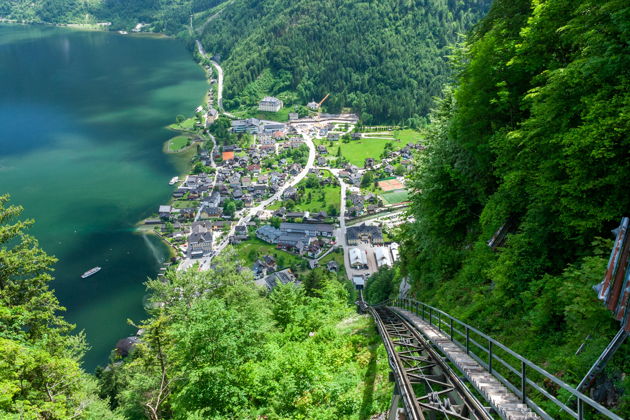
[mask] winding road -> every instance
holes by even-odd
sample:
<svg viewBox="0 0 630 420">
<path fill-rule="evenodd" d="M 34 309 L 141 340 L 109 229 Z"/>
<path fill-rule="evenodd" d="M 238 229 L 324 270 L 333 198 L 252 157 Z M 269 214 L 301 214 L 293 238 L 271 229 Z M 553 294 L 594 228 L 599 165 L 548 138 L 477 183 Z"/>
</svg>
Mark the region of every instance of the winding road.
<svg viewBox="0 0 630 420">
<path fill-rule="evenodd" d="M 316 154 L 315 146 L 310 135 L 306 130 L 301 132 L 298 128 L 298 133 L 302 134 L 309 149 L 309 154 L 306 166 L 297 176 L 287 183 L 272 196 L 260 203 L 255 207 L 242 210 L 243 214 L 237 223 L 233 225 L 223 241 L 215 247 L 214 255 L 221 253 L 229 243 L 229 237 L 235 233 L 236 226 L 246 226 L 257 213 L 261 211 L 274 202 L 280 199 L 287 188 L 296 186 L 300 182 L 308 175 L 309 171 L 313 168 Z M 212 257 L 208 257 L 202 263 L 199 269 L 204 270 L 209 268 Z"/>
<path fill-rule="evenodd" d="M 224 77 L 223 74 L 223 70 L 219 64 L 214 60 L 208 57 L 208 55 L 205 51 L 201 42 L 197 39 L 195 40 L 198 51 L 201 56 L 209 60 L 213 66 L 216 70 L 218 75 L 217 82 L 218 87 L 217 92 L 217 104 L 220 111 L 223 111 L 222 97 L 223 89 L 223 81 Z"/>
</svg>

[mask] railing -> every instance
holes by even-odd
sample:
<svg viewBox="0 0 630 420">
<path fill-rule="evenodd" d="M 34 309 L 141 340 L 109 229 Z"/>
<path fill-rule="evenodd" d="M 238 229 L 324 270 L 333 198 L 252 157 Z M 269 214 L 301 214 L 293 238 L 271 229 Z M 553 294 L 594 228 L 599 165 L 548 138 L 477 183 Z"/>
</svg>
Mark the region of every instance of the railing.
<svg viewBox="0 0 630 420">
<path fill-rule="evenodd" d="M 593 414 L 590 418 L 595 418 L 599 415 L 616 420 L 623 420 L 621 418 L 592 399 L 566 384 L 561 380 L 477 329 L 432 306 L 410 299 L 394 299 L 381 304 L 399 307 L 414 313 L 446 335 L 456 344 L 500 381 L 534 411 L 547 420 L 555 418 L 536 403 L 544 404 L 545 408 L 557 411 L 557 418 L 574 418 L 580 420 L 585 419 L 586 410 Z M 577 402 L 570 407 L 560 399 L 567 401 L 575 396 Z"/>
</svg>

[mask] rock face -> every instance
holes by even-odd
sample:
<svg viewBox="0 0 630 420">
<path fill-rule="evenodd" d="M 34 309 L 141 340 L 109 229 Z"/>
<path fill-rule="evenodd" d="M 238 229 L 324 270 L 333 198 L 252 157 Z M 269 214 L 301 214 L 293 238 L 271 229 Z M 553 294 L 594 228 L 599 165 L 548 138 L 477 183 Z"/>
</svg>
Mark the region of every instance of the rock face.
<svg viewBox="0 0 630 420">
<path fill-rule="evenodd" d="M 139 342 L 139 337 L 135 336 L 125 338 L 121 339 L 117 342 L 115 347 L 116 351 L 119 356 L 124 357 L 128 356 L 133 350 L 134 346 Z"/>
<path fill-rule="evenodd" d="M 615 407 L 619 402 L 619 398 L 620 390 L 615 387 L 613 380 L 607 376 L 600 375 L 593 386 L 590 391 L 590 397 L 599 403 L 607 407 Z"/>
</svg>

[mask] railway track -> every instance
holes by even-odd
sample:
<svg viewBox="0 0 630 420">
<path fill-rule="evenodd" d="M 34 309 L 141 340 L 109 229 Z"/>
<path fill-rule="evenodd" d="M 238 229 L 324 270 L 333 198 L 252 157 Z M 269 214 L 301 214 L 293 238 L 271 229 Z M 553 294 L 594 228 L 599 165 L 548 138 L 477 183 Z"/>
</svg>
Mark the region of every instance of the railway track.
<svg viewBox="0 0 630 420">
<path fill-rule="evenodd" d="M 486 409 L 466 386 L 445 360 L 421 334 L 407 321 L 395 312 L 386 307 L 369 307 L 361 300 L 360 305 L 362 309 L 369 312 L 373 317 L 386 348 L 396 387 L 396 392 L 404 404 L 406 419 L 414 420 L 427 419 L 469 419 L 488 420 L 493 418 Z M 392 408 L 393 412 L 397 410 L 396 404 Z"/>
</svg>

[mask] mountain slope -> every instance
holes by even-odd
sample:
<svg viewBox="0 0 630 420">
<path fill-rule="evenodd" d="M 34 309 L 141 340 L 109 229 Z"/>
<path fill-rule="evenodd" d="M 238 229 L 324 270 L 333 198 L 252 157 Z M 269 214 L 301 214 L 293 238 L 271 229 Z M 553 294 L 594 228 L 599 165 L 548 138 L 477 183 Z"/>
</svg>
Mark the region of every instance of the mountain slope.
<svg viewBox="0 0 630 420">
<path fill-rule="evenodd" d="M 362 114 L 364 121 L 402 121 L 415 115 L 425 115 L 450 73 L 448 62 L 449 47 L 481 17 L 490 4 L 490 0 L 444 1 L 437 0 L 368 2 L 353 0 L 233 0 L 205 29 L 202 38 L 206 50 L 223 57 L 226 76 L 225 107 L 232 108 L 252 106 L 265 94 L 277 95 L 289 103 L 303 103 L 332 94 L 326 104 L 329 111 L 338 111 L 343 107 L 350 107 Z"/>
<path fill-rule="evenodd" d="M 427 301 L 472 323 L 544 366 L 575 386 L 620 326 L 598 300 L 592 286 L 601 281 L 612 244 L 610 231 L 630 209 L 630 157 L 628 153 L 630 125 L 630 5 L 624 0 L 498 0 L 461 53 L 456 87 L 448 90 L 432 117 L 426 151 L 418 158 L 417 169 L 409 181 L 414 189 L 411 212 L 417 221 L 406 228 L 403 263 L 419 299 Z M 627 372 L 630 365 L 630 343 L 626 343 L 613 362 L 617 372 Z M 491 249 L 487 243 L 499 230 L 507 234 L 505 242 Z M 630 396 L 626 395 L 618 411 L 627 415 L 630 409 Z M 581 354 L 575 352 L 587 335 L 589 339 Z M 611 367 L 611 380 L 622 380 Z M 628 377 L 622 387 L 628 388 Z"/>
</svg>

